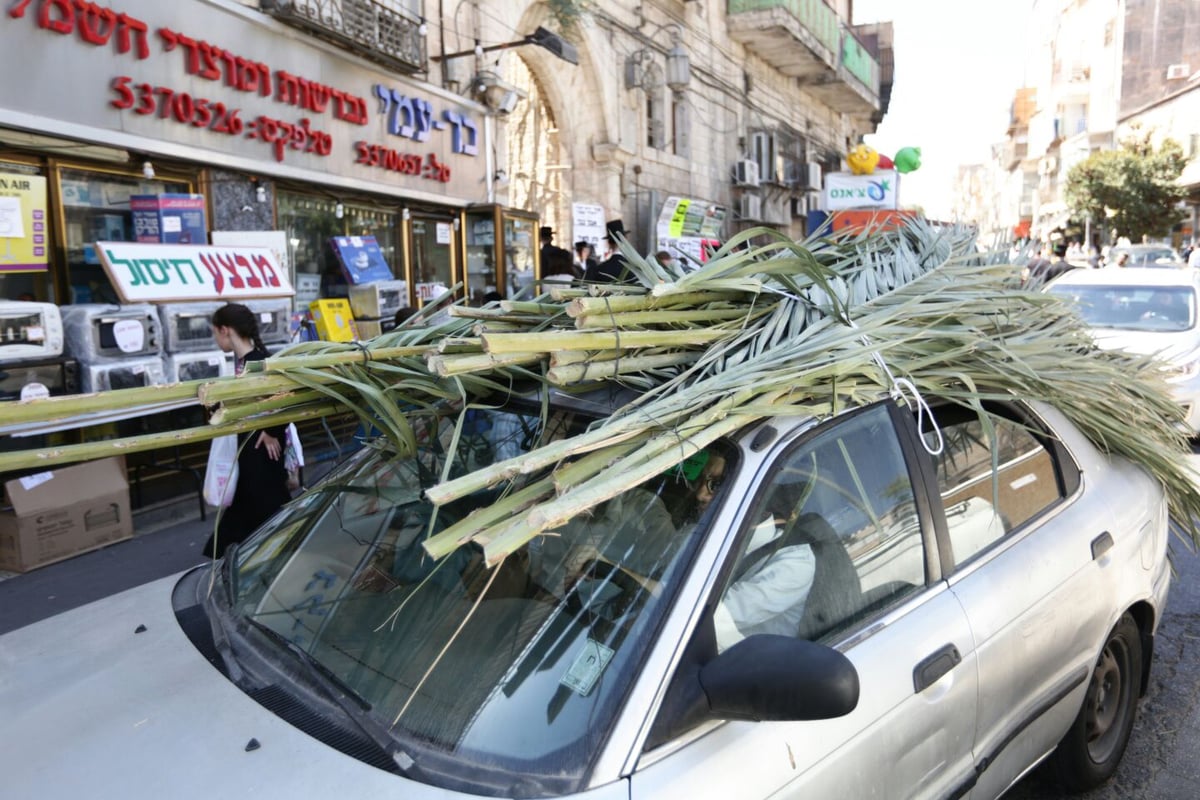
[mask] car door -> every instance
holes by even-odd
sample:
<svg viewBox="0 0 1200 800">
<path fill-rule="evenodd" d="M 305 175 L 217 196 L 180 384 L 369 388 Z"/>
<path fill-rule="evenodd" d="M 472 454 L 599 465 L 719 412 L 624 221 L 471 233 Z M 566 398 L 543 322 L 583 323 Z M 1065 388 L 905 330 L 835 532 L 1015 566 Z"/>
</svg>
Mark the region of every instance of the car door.
<svg viewBox="0 0 1200 800">
<path fill-rule="evenodd" d="M 1055 746 L 1075 716 L 1101 641 L 1113 618 L 1093 542 L 1104 535 L 1109 507 L 1092 494 L 1085 503 L 1080 495 L 1081 473 L 1064 446 L 1049 435 L 1042 422 L 1019 406 L 989 404 L 990 417 L 985 423 L 975 411 L 959 407 L 936 409 L 935 415 L 945 446 L 935 458 L 942 519 L 946 522 L 945 570 L 951 590 L 962 604 L 974 635 L 980 687 L 975 749 L 981 772 L 972 797 L 995 798 L 1022 772 Z"/>
<path fill-rule="evenodd" d="M 633 800 L 706 797 L 737 798 L 912 797 L 946 796 L 969 784 L 975 763 L 972 754 L 977 685 L 971 634 L 960 604 L 938 576 L 924 500 L 911 477 L 895 424 L 903 420 L 890 402 L 842 416 L 785 445 L 761 468 L 746 502 L 738 510 L 741 521 L 693 642 L 701 641 L 701 630 L 719 631 L 739 611 L 723 608 L 759 563 L 775 563 L 779 573 L 783 550 L 807 547 L 815 562 L 798 628 L 817 641 L 837 646 L 855 665 L 861 686 L 858 707 L 842 718 L 800 722 L 710 722 L 665 741 L 650 741 L 630 780 Z M 777 545 L 762 545 L 764 525 L 789 531 Z M 746 633 L 782 633 L 759 617 L 746 624 Z M 804 533 L 793 535 L 787 521 L 803 522 Z"/>
</svg>

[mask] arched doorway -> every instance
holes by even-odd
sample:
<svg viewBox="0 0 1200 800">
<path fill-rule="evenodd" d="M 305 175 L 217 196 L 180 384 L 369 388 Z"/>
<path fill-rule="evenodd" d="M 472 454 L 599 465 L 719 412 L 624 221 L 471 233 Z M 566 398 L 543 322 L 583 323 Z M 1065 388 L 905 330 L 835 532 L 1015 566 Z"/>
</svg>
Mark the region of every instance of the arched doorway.
<svg viewBox="0 0 1200 800">
<path fill-rule="evenodd" d="M 554 228 L 556 245 L 570 249 L 570 188 L 564 174 L 570 165 L 564 163 L 566 150 L 561 144 L 560 133 L 554 114 L 537 79 L 522 59 L 515 54 L 505 60 L 503 79 L 517 88 L 525 97 L 506 118 L 505 142 L 507 171 L 509 178 L 509 205 L 538 214 L 542 225 Z"/>
</svg>

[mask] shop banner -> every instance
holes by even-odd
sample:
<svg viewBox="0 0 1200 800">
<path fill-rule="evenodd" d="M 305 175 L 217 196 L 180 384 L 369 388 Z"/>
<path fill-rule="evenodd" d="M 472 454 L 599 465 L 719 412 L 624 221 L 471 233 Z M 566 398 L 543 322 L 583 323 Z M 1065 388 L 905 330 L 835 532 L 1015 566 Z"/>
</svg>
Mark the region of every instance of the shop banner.
<svg viewBox="0 0 1200 800">
<path fill-rule="evenodd" d="M 826 174 L 822 210 L 829 211 L 855 209 L 898 209 L 899 174 L 893 170 L 878 170 L 870 175 L 859 175 L 843 172 Z"/>
<path fill-rule="evenodd" d="M 96 242 L 96 248 L 104 268 L 123 303 L 214 300 L 235 301 L 248 298 L 273 297 L 290 297 L 295 294 L 289 277 L 272 250 L 264 247 L 175 245 L 116 242 Z"/>
<path fill-rule="evenodd" d="M 685 265 L 694 267 L 706 261 L 710 252 L 721 247 L 720 235 L 727 214 L 726 207 L 705 201 L 671 196 L 667 198 L 659 214 L 656 226 L 657 250 L 665 250 L 677 256 L 681 254 L 686 257 L 682 260 Z"/>
<path fill-rule="evenodd" d="M 0 273 L 13 272 L 33 272 L 46 271 L 48 267 L 46 181 L 45 177 L 16 173 L 0 173 Z"/>
<path fill-rule="evenodd" d="M 347 281 L 351 284 L 357 285 L 382 280 L 391 280 L 395 278 L 374 236 L 351 236 L 349 237 L 331 237 L 330 244 L 337 257 Z"/>
<path fill-rule="evenodd" d="M 132 195 L 130 199 L 136 241 L 146 243 L 183 244 L 208 244 L 205 202 L 205 195 L 164 193 L 156 195 Z"/>
</svg>

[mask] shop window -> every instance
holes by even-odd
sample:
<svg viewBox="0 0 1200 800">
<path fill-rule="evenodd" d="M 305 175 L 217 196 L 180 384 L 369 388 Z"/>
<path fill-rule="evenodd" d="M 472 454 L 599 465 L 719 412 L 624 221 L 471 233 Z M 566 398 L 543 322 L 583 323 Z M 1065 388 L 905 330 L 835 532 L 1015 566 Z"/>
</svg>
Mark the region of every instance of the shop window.
<svg viewBox="0 0 1200 800">
<path fill-rule="evenodd" d="M 287 232 L 296 279 L 295 284 L 300 297 L 308 296 L 308 280 L 318 281 L 320 297 L 347 297 L 347 283 L 329 240 L 336 236 L 374 236 L 393 274 L 403 278 L 403 269 L 398 241 L 399 216 L 396 212 L 329 198 L 280 191 L 278 197 L 278 218 L 280 227 Z"/>
<path fill-rule="evenodd" d="M 34 231 L 25 230 L 25 209 L 21 209 L 20 240 L 17 240 L 0 218 L 0 299 L 54 302 L 48 269 L 31 271 L 16 270 L 14 266 L 22 262 L 20 253 L 32 251 L 30 247 L 21 248 L 22 241 L 31 242 Z M 38 167 L 30 164 L 0 162 L 0 176 L 18 180 L 24 176 L 38 176 L 42 173 Z M 42 232 L 45 242 L 49 241 L 48 232 Z"/>
<path fill-rule="evenodd" d="M 118 303 L 119 299 L 102 266 L 95 245 L 98 241 L 135 241 L 130 203 L 131 196 L 139 194 L 186 193 L 191 190 L 188 183 L 181 181 L 149 180 L 135 176 L 80 169 L 63 168 L 59 174 L 59 190 L 63 211 L 64 236 L 69 286 L 68 303 Z"/>
<path fill-rule="evenodd" d="M 417 303 L 421 305 L 440 296 L 454 284 L 453 257 L 454 223 L 450 218 L 413 216 L 412 221 L 412 272 Z"/>
</svg>

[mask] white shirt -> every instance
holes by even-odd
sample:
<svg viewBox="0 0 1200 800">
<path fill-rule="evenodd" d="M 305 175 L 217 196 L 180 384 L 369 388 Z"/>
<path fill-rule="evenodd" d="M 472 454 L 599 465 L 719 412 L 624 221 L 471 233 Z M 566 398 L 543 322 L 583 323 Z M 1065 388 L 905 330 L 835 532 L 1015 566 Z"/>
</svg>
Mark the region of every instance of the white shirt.
<svg viewBox="0 0 1200 800">
<path fill-rule="evenodd" d="M 815 572 L 815 558 L 809 545 L 803 544 L 781 548 L 734 582 L 726 591 L 714 614 L 718 651 L 723 651 L 747 636 L 763 633 L 796 636 Z M 751 553 L 777 538 L 782 532 L 776 528 L 773 519 L 767 519 L 755 529 L 745 552 Z"/>
</svg>

